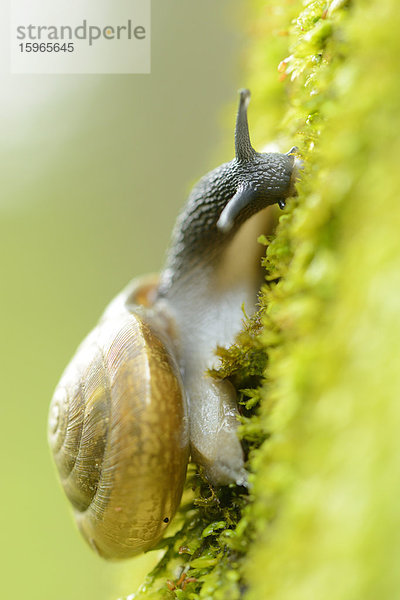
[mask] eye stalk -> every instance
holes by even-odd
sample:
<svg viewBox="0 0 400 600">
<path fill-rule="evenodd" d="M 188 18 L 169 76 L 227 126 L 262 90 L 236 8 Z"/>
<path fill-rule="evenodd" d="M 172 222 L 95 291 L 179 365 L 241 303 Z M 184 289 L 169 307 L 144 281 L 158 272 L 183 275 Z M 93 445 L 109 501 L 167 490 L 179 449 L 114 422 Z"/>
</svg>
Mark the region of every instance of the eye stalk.
<svg viewBox="0 0 400 600">
<path fill-rule="evenodd" d="M 240 97 L 236 122 L 235 135 L 235 154 L 237 160 L 245 162 L 253 159 L 256 153 L 251 144 L 248 125 L 247 110 L 250 100 L 251 95 L 249 89 L 243 89 L 239 91 Z"/>
</svg>

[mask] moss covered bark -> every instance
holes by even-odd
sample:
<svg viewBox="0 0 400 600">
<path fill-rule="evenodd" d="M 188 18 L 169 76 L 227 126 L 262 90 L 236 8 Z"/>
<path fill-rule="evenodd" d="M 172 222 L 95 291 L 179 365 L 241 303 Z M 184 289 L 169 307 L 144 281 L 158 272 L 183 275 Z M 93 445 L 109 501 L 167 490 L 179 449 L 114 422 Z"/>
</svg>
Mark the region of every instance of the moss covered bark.
<svg viewBox="0 0 400 600">
<path fill-rule="evenodd" d="M 284 600 L 396 598 L 400 596 L 400 511 L 397 504 L 400 496 L 400 218 L 398 157 L 400 122 L 400 80 L 399 76 L 400 16 L 396 0 L 311 2 L 251 0 L 250 27 L 254 43 L 248 54 L 249 86 L 252 90 L 251 125 L 256 148 L 268 132 L 288 145 L 298 144 L 305 164 L 298 197 L 289 202 L 273 238 L 266 240 L 266 284 L 262 293 L 260 313 L 250 321 L 234 347 L 222 352 L 221 376 L 230 376 L 239 390 L 243 411 L 241 433 L 247 453 L 252 486 L 249 493 L 241 488 L 211 489 L 193 466 L 189 474 L 186 498 L 176 525 L 176 534 L 164 540 L 165 556 L 135 598 Z"/>
</svg>

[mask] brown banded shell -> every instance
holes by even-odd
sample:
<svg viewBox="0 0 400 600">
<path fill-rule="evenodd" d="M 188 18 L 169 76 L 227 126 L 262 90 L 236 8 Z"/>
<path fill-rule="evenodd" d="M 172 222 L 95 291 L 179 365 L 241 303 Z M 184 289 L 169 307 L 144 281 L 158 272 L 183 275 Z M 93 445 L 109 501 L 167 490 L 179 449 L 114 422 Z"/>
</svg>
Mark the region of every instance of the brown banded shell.
<svg viewBox="0 0 400 600">
<path fill-rule="evenodd" d="M 127 558 L 150 548 L 158 542 L 178 508 L 182 493 L 189 453 L 186 403 L 179 370 L 173 357 L 161 339 L 143 319 L 127 309 L 121 311 L 121 302 L 114 315 L 108 310 L 107 315 L 82 343 L 58 384 L 51 403 L 49 422 L 49 438 L 63 487 L 73 506 L 78 525 L 85 538 L 98 553 L 106 558 Z"/>
</svg>

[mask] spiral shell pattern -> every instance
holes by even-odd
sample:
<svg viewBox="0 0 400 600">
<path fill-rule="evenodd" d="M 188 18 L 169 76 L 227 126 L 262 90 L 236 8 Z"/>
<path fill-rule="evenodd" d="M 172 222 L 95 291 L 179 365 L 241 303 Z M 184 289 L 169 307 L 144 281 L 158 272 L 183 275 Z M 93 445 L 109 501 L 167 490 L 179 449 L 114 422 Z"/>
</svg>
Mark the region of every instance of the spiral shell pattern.
<svg viewBox="0 0 400 600">
<path fill-rule="evenodd" d="M 49 419 L 49 439 L 62 484 L 73 507 L 78 525 L 87 541 L 102 556 L 108 558 L 126 558 L 147 550 L 157 543 L 177 510 L 182 493 L 189 453 L 186 402 L 178 366 L 165 344 L 143 319 L 119 302 L 88 336 L 80 346 L 57 386 L 51 403 Z"/>
</svg>

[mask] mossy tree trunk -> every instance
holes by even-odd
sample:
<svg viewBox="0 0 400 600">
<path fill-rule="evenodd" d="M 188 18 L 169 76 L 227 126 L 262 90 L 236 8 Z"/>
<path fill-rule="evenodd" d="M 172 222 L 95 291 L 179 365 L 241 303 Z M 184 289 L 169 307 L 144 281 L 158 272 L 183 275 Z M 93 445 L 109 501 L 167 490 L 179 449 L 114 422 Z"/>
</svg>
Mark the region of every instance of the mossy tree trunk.
<svg viewBox="0 0 400 600">
<path fill-rule="evenodd" d="M 190 473 L 187 495 L 175 535 L 164 541 L 165 556 L 136 598 L 285 600 L 336 599 L 391 599 L 400 597 L 400 511 L 397 504 L 400 493 L 400 217 L 398 153 L 400 126 L 400 13 L 395 0 L 313 2 L 252 0 L 248 9 L 254 43 L 248 54 L 249 84 L 253 94 L 250 118 L 257 148 L 267 133 L 282 139 L 283 146 L 297 144 L 305 164 L 298 197 L 289 202 L 273 238 L 266 241 L 266 279 L 260 315 L 251 320 L 235 346 L 222 354 L 221 376 L 229 375 L 242 394 L 243 422 L 241 429 L 251 474 L 250 492 L 232 487 L 213 491 L 193 468 Z"/>
</svg>

